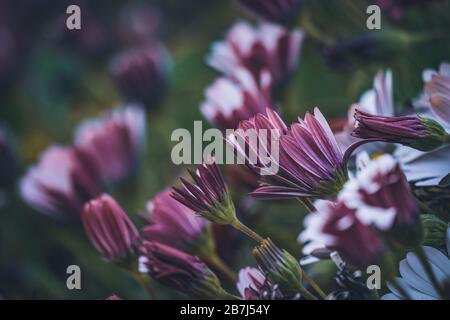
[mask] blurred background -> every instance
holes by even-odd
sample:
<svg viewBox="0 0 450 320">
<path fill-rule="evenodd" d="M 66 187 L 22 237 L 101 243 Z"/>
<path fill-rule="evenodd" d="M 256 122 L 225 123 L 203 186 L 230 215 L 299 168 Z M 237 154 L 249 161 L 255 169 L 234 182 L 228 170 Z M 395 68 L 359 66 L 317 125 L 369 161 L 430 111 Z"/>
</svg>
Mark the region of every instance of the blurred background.
<svg viewBox="0 0 450 320">
<path fill-rule="evenodd" d="M 125 298 L 145 298 L 145 293 L 129 276 L 114 266 L 102 261 L 88 240 L 80 224 L 55 220 L 39 213 L 23 202 L 18 192 L 18 182 L 30 165 L 36 162 L 41 152 L 51 144 L 70 144 L 75 127 L 83 120 L 130 101 L 130 91 L 137 90 L 147 108 L 147 139 L 144 158 L 137 174 L 133 180 L 109 190 L 137 223 L 136 214 L 144 209 L 147 200 L 164 188 L 173 184 L 185 168 L 171 163 L 171 132 L 177 128 L 193 129 L 193 121 L 203 119 L 198 107 L 204 99 L 204 90 L 219 75 L 205 64 L 205 58 L 213 41 L 221 39 L 234 22 L 239 20 L 256 21 L 241 10 L 230 0 L 145 0 L 139 1 L 99 0 L 0 0 L 0 125 L 5 131 L 11 152 L 2 154 L 2 180 L 0 192 L 0 297 L 10 299 L 102 299 L 114 293 Z M 290 27 L 301 27 L 306 35 L 298 66 L 287 85 L 276 97 L 277 105 L 287 123 L 318 105 L 329 120 L 345 118 L 348 107 L 372 86 L 373 77 L 378 70 L 392 68 L 394 81 L 394 98 L 398 112 L 410 107 L 411 99 L 417 97 L 423 86 L 421 75 L 424 68 L 437 68 L 440 62 L 450 58 L 450 1 L 442 0 L 388 1 L 342 0 L 338 1 L 304 0 L 297 16 L 290 21 Z M 295 240 L 302 226 L 302 210 L 296 203 L 284 202 L 256 203 L 248 219 L 259 232 L 270 236 L 299 257 L 300 247 Z M 143 82 L 144 88 L 128 88 L 133 79 L 118 80 L 117 61 L 143 46 L 157 48 L 163 70 L 155 77 Z M 251 256 L 251 243 L 238 236 L 236 248 L 228 259 L 233 269 L 254 263 Z M 369 31 L 366 26 L 366 8 L 371 2 L 382 6 L 382 30 Z M 72 264 L 80 265 L 82 272 L 82 290 L 68 290 L 66 286 L 66 267 Z M 81 7 L 81 30 L 67 30 L 66 25 L 66 7 L 75 3 Z M 158 298 L 178 298 L 176 294 L 157 287 Z M 240 203 L 244 207 L 249 200 L 240 193 Z"/>
</svg>

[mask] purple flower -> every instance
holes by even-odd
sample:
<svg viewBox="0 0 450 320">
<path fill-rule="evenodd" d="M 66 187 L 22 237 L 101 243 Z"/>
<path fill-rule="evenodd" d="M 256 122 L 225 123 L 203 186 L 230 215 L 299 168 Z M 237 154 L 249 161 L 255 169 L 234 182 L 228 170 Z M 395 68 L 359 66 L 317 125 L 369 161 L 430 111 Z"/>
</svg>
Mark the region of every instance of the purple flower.
<svg viewBox="0 0 450 320">
<path fill-rule="evenodd" d="M 243 131 L 237 131 L 232 135 L 228 137 L 228 143 L 235 148 L 238 158 L 244 159 L 246 164 L 261 176 L 264 185 L 252 192 L 253 196 L 265 199 L 299 197 L 315 197 L 335 195 L 347 178 L 346 163 L 345 158 L 336 141 L 328 124 L 318 108 L 315 108 L 314 115 L 307 113 L 304 119 L 300 119 L 289 128 L 284 123 L 275 111 L 267 109 L 267 117 L 260 114 L 249 120 L 241 122 L 239 127 Z M 245 131 L 250 129 L 258 131 L 256 139 L 249 138 Z M 267 135 L 261 135 L 261 129 L 266 129 Z M 274 172 L 274 168 L 278 168 L 278 172 Z"/>
<path fill-rule="evenodd" d="M 145 112 L 140 106 L 131 105 L 123 108 L 119 108 L 107 113 L 96 119 L 86 121 L 79 126 L 76 133 L 75 143 L 76 147 L 84 151 L 96 162 L 103 180 L 107 183 L 113 183 L 123 181 L 133 174 L 138 162 L 141 151 L 145 141 Z"/>
<path fill-rule="evenodd" d="M 172 189 L 165 189 L 148 202 L 147 207 L 150 214 L 151 224 L 143 228 L 142 233 L 143 238 L 150 241 L 156 241 L 181 250 L 199 254 L 195 249 L 203 244 L 204 236 L 210 236 L 208 229 L 208 225 L 207 221 L 200 217 L 196 216 L 193 211 L 176 200 L 171 195 Z"/>
<path fill-rule="evenodd" d="M 424 91 L 427 97 L 430 106 L 432 111 L 437 117 L 445 122 L 450 126 L 450 64 L 444 62 L 440 64 L 439 71 L 429 70 L 424 70 L 424 81 L 425 79 Z"/>
<path fill-rule="evenodd" d="M 164 47 L 158 43 L 154 45 L 147 45 L 126 51 L 114 57 L 110 64 L 110 71 L 118 87 L 126 99 L 131 102 L 143 103 L 147 109 L 153 108 L 155 103 L 161 98 L 166 88 L 168 67 L 170 63 L 169 55 Z"/>
<path fill-rule="evenodd" d="M 240 270 L 238 276 L 237 288 L 242 298 L 246 300 L 260 300 L 267 299 L 274 300 L 282 297 L 281 293 L 278 289 L 276 285 L 271 284 L 269 280 L 262 274 L 260 270 L 252 267 L 245 267 Z"/>
<path fill-rule="evenodd" d="M 30 168 L 20 183 L 21 194 L 25 201 L 38 210 L 48 214 L 57 215 L 63 214 L 67 215 L 78 216 L 86 202 L 102 193 L 103 186 L 99 172 L 98 164 L 94 161 L 84 152 L 77 148 L 53 146 L 44 151 L 37 165 Z"/>
<path fill-rule="evenodd" d="M 250 14 L 261 18 L 265 20 L 276 22 L 285 20 L 297 14 L 302 4 L 302 0 L 236 0 L 237 4 Z"/>
<path fill-rule="evenodd" d="M 211 299 L 223 297 L 224 292 L 216 275 L 198 258 L 163 244 L 156 242 L 144 241 L 140 248 L 141 256 L 139 259 L 139 268 L 140 272 L 149 273 L 153 279 L 165 285 L 195 298 L 206 298 Z"/>
<path fill-rule="evenodd" d="M 358 267 L 363 267 L 377 262 L 384 250 L 383 243 L 372 226 L 363 223 L 359 218 L 355 209 L 350 208 L 342 201 L 335 202 L 323 201 L 315 203 L 317 211 L 308 215 L 305 220 L 305 231 L 300 234 L 300 240 L 303 242 L 321 243 L 328 248 L 339 252 L 346 261 Z"/>
<path fill-rule="evenodd" d="M 234 205 L 222 175 L 214 159 L 211 159 L 199 166 L 197 172 L 189 171 L 194 183 L 189 182 L 183 178 L 180 178 L 182 184 L 182 188 L 173 187 L 173 191 L 172 196 L 178 201 L 194 211 L 199 215 L 212 222 L 220 224 L 233 224 L 236 220 L 236 215 Z"/>
<path fill-rule="evenodd" d="M 254 78 L 246 69 L 240 68 L 234 72 L 235 80 L 225 77 L 220 77 L 210 86 L 205 91 L 205 100 L 201 106 L 201 112 L 208 121 L 221 130 L 232 129 L 236 128 L 240 121 L 246 120 L 259 113 L 264 114 L 267 107 L 272 105 L 271 93 L 272 87 L 272 82 L 271 77 L 267 70 L 262 71 L 257 83 Z"/>
<path fill-rule="evenodd" d="M 224 41 L 216 42 L 212 48 L 212 52 L 208 58 L 208 63 L 214 68 L 233 78 L 235 72 L 239 67 L 243 67 L 251 72 L 255 79 L 259 79 L 262 71 L 266 69 L 270 71 L 272 78 L 275 83 L 280 83 L 295 68 L 303 39 L 303 34 L 300 30 L 288 31 L 277 25 L 266 23 L 262 23 L 256 28 L 245 22 L 238 22 L 229 30 Z"/>
<path fill-rule="evenodd" d="M 397 240 L 405 242 L 413 242 L 417 241 L 417 236 L 414 230 L 418 225 L 420 212 L 405 176 L 400 167 L 399 163 L 390 155 L 383 155 L 377 159 L 368 162 L 362 170 L 358 171 L 355 178 L 347 182 L 339 196 L 349 207 L 355 209 L 359 218 L 367 224 L 372 224 L 382 231 L 388 231 L 392 230 Z"/>
<path fill-rule="evenodd" d="M 106 259 L 110 261 L 123 263 L 133 256 L 137 248 L 139 240 L 139 234 L 137 229 L 127 215 L 115 200 L 107 194 L 103 194 L 97 198 L 87 203 L 84 207 L 81 216 L 84 227 L 89 239 L 93 245 L 102 255 Z"/>
<path fill-rule="evenodd" d="M 355 115 L 356 124 L 352 135 L 362 139 L 374 139 L 380 141 L 403 144 L 422 151 L 430 151 L 440 146 L 444 143 L 448 142 L 449 138 L 443 127 L 438 123 L 431 119 L 418 116 L 410 116 L 390 117 L 374 115 L 369 114 L 356 108 Z"/>
</svg>

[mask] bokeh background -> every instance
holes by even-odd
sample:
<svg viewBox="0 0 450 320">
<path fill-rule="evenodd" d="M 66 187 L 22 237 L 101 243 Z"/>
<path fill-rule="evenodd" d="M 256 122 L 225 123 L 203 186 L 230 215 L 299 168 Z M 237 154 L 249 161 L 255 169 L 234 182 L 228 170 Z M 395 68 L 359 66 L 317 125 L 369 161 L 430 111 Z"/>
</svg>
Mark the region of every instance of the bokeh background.
<svg viewBox="0 0 450 320">
<path fill-rule="evenodd" d="M 166 86 L 159 100 L 152 103 L 147 113 L 147 140 L 144 159 L 134 180 L 109 190 L 138 224 L 136 213 L 145 209 L 146 201 L 162 189 L 175 183 L 177 177 L 184 173 L 185 167 L 173 165 L 170 158 L 172 145 L 170 135 L 175 128 L 193 129 L 193 121 L 202 119 L 199 109 L 204 90 L 218 75 L 206 65 L 205 58 L 212 42 L 221 38 L 232 24 L 241 19 L 253 21 L 228 0 L 153 0 L 131 1 L 107 0 L 0 0 L 0 125 L 6 129 L 14 151 L 14 164 L 8 172 L 14 179 L 0 191 L 0 297 L 11 299 L 102 299 L 113 293 L 125 298 L 145 298 L 145 293 L 129 276 L 114 266 L 102 261 L 88 241 L 80 224 L 54 220 L 28 207 L 18 195 L 18 182 L 28 166 L 36 162 L 40 153 L 50 144 L 69 144 L 73 137 L 73 131 L 80 122 L 124 103 L 126 99 L 119 93 L 109 70 L 110 61 L 116 55 L 131 49 L 136 45 L 131 24 L 135 22 L 164 45 L 171 54 Z M 423 85 L 421 77 L 422 70 L 429 67 L 436 68 L 440 62 L 450 58 L 450 1 L 441 0 L 411 1 L 378 1 L 392 3 L 396 6 L 382 12 L 382 30 L 370 31 L 366 28 L 366 7 L 374 1 L 356 0 L 304 0 L 297 19 L 291 22 L 293 26 L 302 27 L 306 35 L 298 66 L 288 84 L 277 96 L 277 104 L 288 123 L 317 105 L 329 119 L 340 119 L 364 91 L 372 86 L 373 77 L 378 70 L 391 68 L 394 76 L 394 97 L 398 111 L 409 109 L 412 98 L 418 95 Z M 260 233 L 268 235 L 299 257 L 301 249 L 295 240 L 302 226 L 302 208 L 295 203 L 283 201 L 255 205 L 248 219 Z M 235 241 L 230 262 L 234 269 L 254 263 L 251 257 L 251 243 L 239 236 Z M 65 27 L 66 9 L 69 4 L 79 4 L 82 12 L 82 31 L 68 31 Z M 80 265 L 82 272 L 82 290 L 67 290 L 66 285 L 66 267 L 72 264 Z M 174 292 L 157 287 L 159 298 L 179 298 Z M 244 207 L 248 201 L 241 193 L 238 197 Z"/>
</svg>

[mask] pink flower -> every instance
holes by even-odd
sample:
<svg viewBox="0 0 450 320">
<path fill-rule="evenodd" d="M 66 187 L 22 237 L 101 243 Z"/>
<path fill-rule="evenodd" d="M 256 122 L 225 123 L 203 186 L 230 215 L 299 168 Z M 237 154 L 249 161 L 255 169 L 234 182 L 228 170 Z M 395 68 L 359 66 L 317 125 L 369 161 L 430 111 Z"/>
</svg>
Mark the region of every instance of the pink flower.
<svg viewBox="0 0 450 320">
<path fill-rule="evenodd" d="M 372 226 L 363 223 L 358 217 L 355 209 L 349 208 L 343 201 L 334 202 L 325 201 L 315 203 L 317 211 L 308 215 L 305 220 L 305 231 L 301 233 L 299 238 L 303 242 L 321 243 L 330 249 L 338 251 L 346 261 L 358 267 L 363 267 L 377 262 L 384 250 L 383 243 Z"/>
<path fill-rule="evenodd" d="M 262 23 L 257 27 L 253 27 L 249 24 L 245 22 L 238 22 L 229 30 L 224 41 L 216 42 L 212 48 L 212 52 L 208 58 L 208 63 L 214 68 L 230 77 L 234 77 L 234 73 L 239 67 L 243 67 L 250 71 L 257 80 L 265 68 L 270 71 L 272 77 L 275 83 L 280 83 L 295 68 L 303 39 L 303 34 L 300 30 L 288 31 L 280 26 L 268 23 Z"/>
<path fill-rule="evenodd" d="M 25 201 L 38 210 L 48 214 L 57 215 L 61 214 L 78 216 L 85 202 L 99 195 L 103 189 L 98 164 L 94 161 L 83 151 L 77 148 L 53 146 L 44 151 L 37 165 L 30 168 L 20 183 L 21 194 Z"/>
<path fill-rule="evenodd" d="M 104 194 L 99 197 L 91 201 L 86 204 L 81 215 L 82 221 L 86 232 L 91 242 L 97 250 L 101 253 L 103 257 L 110 261 L 117 262 L 124 262 L 134 254 L 139 241 L 139 234 L 137 229 L 127 215 L 115 200 L 107 194 Z"/>
<path fill-rule="evenodd" d="M 253 15 L 261 18 L 265 20 L 272 21 L 276 22 L 285 20 L 297 14 L 302 4 L 302 0 L 236 0 L 237 3 L 246 11 Z"/>
<path fill-rule="evenodd" d="M 265 114 L 266 108 L 272 105 L 271 93 L 272 89 L 272 82 L 270 74 L 267 70 L 263 70 L 258 78 L 258 83 L 255 79 L 246 69 L 239 68 L 235 72 L 234 76 L 235 80 L 225 77 L 220 77 L 211 85 L 205 91 L 205 100 L 200 108 L 202 113 L 207 120 L 215 126 L 223 130 L 236 128 L 240 121 L 245 120 L 259 113 Z"/>
<path fill-rule="evenodd" d="M 180 203 L 171 196 L 171 189 L 166 189 L 154 197 L 147 205 L 152 224 L 144 227 L 142 231 L 143 238 L 150 241 L 156 241 L 184 251 L 189 251 L 192 247 L 200 244 L 199 241 L 203 233 L 207 232 L 207 221 L 202 218 L 195 215 L 195 212 Z"/>
<path fill-rule="evenodd" d="M 424 91 L 430 107 L 434 114 L 441 120 L 445 122 L 450 126 L 450 64 L 444 62 L 440 64 L 439 71 L 429 70 L 424 70 L 423 76 L 425 83 L 424 87 Z"/>
<path fill-rule="evenodd" d="M 223 290 L 218 279 L 212 271 L 198 258 L 163 244 L 156 242 L 144 241 L 140 248 L 141 256 L 139 259 L 139 268 L 140 272 L 149 273 L 153 279 L 169 287 L 196 298 L 210 298 L 208 299 L 220 298 L 223 294 Z"/>
<path fill-rule="evenodd" d="M 166 89 L 168 68 L 170 64 L 170 60 L 169 55 L 164 47 L 158 43 L 154 45 L 147 45 L 126 51 L 113 58 L 110 64 L 110 71 L 119 89 L 128 101 L 134 103 L 143 103 L 147 109 L 154 108 L 155 103 L 160 99 Z"/>
<path fill-rule="evenodd" d="M 261 300 L 262 298 L 271 299 L 280 298 L 281 294 L 277 288 L 270 284 L 264 275 L 258 269 L 251 267 L 245 267 L 240 270 L 238 276 L 237 288 L 242 298 L 246 300 Z"/>
<path fill-rule="evenodd" d="M 80 125 L 76 132 L 75 143 L 76 147 L 84 151 L 96 162 L 103 180 L 107 183 L 113 183 L 123 181 L 132 175 L 138 163 L 140 154 L 145 141 L 145 113 L 143 109 L 138 106 L 131 105 L 125 107 L 116 109 L 111 112 L 106 113 L 96 119 L 86 121 Z"/>
</svg>

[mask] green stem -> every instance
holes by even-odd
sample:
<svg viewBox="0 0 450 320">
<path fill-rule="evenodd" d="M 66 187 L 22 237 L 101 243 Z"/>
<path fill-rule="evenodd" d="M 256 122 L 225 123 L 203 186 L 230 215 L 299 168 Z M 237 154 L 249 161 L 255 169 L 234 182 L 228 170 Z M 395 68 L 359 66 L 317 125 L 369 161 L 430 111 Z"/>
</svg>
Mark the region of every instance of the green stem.
<svg viewBox="0 0 450 320">
<path fill-rule="evenodd" d="M 300 284 L 299 285 L 297 289 L 299 293 L 300 292 L 307 300 L 318 300 L 316 296 L 315 296 L 304 287 Z"/>
<path fill-rule="evenodd" d="M 137 271 L 129 271 L 130 273 L 137 282 L 144 288 L 148 295 L 149 295 L 150 299 L 155 300 L 156 298 L 156 296 L 153 289 L 149 284 L 149 277 L 144 274 Z"/>
<path fill-rule="evenodd" d="M 225 290 L 222 290 L 222 295 L 221 293 L 220 299 L 227 300 L 241 300 L 241 299 L 231 294 Z"/>
<path fill-rule="evenodd" d="M 264 239 L 259 235 L 255 232 L 243 224 L 240 220 L 236 219 L 231 225 L 238 230 L 245 234 L 249 237 L 253 239 L 257 242 L 259 243 L 263 241 Z"/>
<path fill-rule="evenodd" d="M 302 275 L 303 277 L 306 281 L 319 295 L 322 299 L 326 299 L 326 295 L 324 292 L 316 282 L 307 274 L 305 270 L 302 269 Z"/>
<path fill-rule="evenodd" d="M 428 276 L 431 281 L 433 286 L 436 290 L 438 294 L 442 297 L 444 296 L 442 290 L 442 289 L 436 277 L 428 260 L 422 246 L 420 246 L 420 245 L 416 247 L 414 251 L 418 257 Z"/>
<path fill-rule="evenodd" d="M 223 261 L 217 254 L 218 253 L 214 253 L 213 255 L 206 259 L 205 260 L 207 261 L 214 267 L 227 277 L 231 282 L 236 283 L 237 279 L 237 274 L 229 267 Z"/>
</svg>

